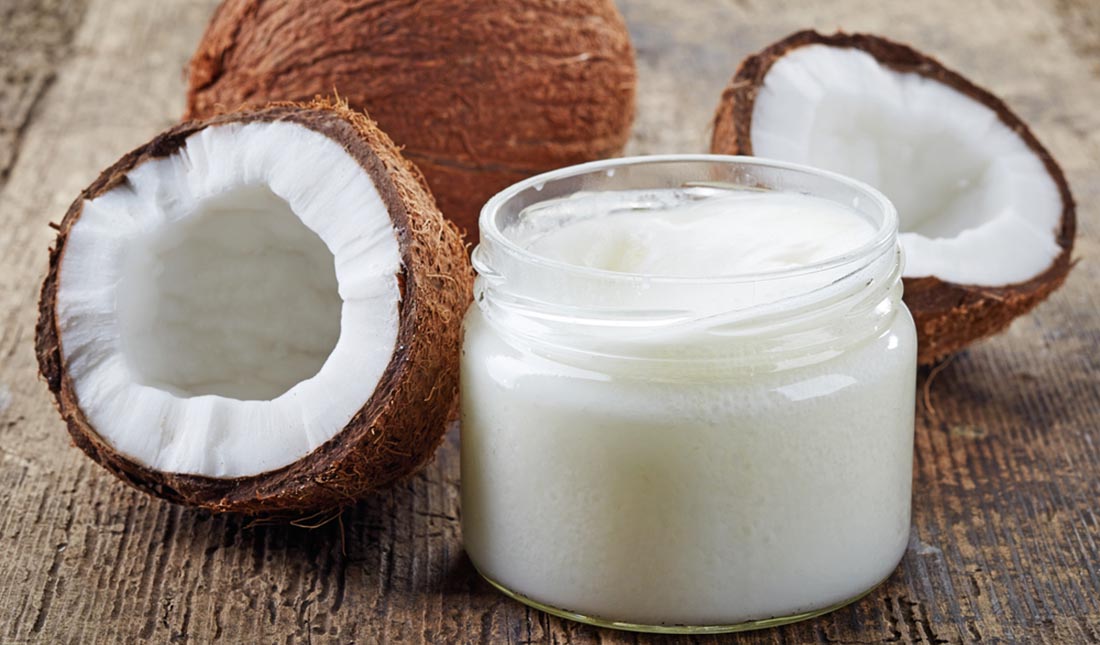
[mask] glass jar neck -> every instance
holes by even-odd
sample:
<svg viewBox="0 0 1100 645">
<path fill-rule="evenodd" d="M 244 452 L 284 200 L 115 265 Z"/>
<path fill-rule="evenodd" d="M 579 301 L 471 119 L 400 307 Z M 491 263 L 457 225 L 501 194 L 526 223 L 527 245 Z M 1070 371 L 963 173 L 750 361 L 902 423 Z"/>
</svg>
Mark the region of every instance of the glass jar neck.
<svg viewBox="0 0 1100 645">
<path fill-rule="evenodd" d="M 481 221 L 482 242 L 472 256 L 479 276 L 475 285 L 476 302 L 487 322 L 503 337 L 556 360 L 610 371 L 616 366 L 661 366 L 662 370 L 712 371 L 724 364 L 751 364 L 762 369 L 781 369 L 826 359 L 883 330 L 892 322 L 901 298 L 901 260 L 894 211 L 885 198 L 859 183 L 815 170 L 751 158 L 702 155 L 614 160 L 565 169 L 518 184 L 487 203 Z M 653 276 L 602 271 L 547 260 L 509 239 L 508 229 L 523 217 L 523 210 L 531 204 L 584 190 L 613 190 L 683 186 L 687 178 L 716 178 L 726 185 L 743 185 L 758 190 L 801 190 L 855 207 L 877 227 L 873 241 L 837 258 L 807 266 L 751 275 L 693 278 Z"/>
</svg>

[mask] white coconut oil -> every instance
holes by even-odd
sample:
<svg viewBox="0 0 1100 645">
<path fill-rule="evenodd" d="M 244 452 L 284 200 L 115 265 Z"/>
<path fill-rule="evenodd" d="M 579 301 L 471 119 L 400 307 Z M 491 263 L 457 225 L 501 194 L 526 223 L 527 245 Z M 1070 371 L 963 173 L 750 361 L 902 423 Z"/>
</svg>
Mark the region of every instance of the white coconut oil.
<svg viewBox="0 0 1100 645">
<path fill-rule="evenodd" d="M 483 216 L 476 303 L 467 315 L 462 377 L 462 498 L 464 546 L 480 573 L 524 602 L 574 618 L 636 629 L 746 628 L 797 619 L 853 600 L 888 576 L 906 549 L 909 526 L 916 342 L 912 321 L 901 302 L 895 221 L 889 202 L 862 186 L 836 177 L 761 161 L 696 158 L 617 160 L 519 185 L 490 202 Z M 731 174 L 714 182 L 716 168 Z"/>
</svg>

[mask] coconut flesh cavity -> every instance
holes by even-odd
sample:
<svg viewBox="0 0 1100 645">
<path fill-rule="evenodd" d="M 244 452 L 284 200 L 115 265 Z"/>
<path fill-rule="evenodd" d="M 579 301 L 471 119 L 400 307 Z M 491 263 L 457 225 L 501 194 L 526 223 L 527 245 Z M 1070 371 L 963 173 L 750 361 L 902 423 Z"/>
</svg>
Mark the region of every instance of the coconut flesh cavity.
<svg viewBox="0 0 1100 645">
<path fill-rule="evenodd" d="M 998 287 L 1031 279 L 1049 267 L 1062 250 L 1056 242 L 1062 209 L 1060 191 L 1036 154 L 991 109 L 943 83 L 914 73 L 901 73 L 880 65 L 871 55 L 858 49 L 818 45 L 803 46 L 778 59 L 765 77 L 753 109 L 751 133 L 755 155 L 799 162 L 839 172 L 873 185 L 889 197 L 899 211 L 901 240 L 906 252 L 905 277 L 934 276 L 949 282 Z"/>
<path fill-rule="evenodd" d="M 283 122 L 208 127 L 189 138 L 177 154 L 143 164 L 128 174 L 128 183 L 89 201 L 70 233 L 61 267 L 58 294 L 58 322 L 71 378 L 87 419 L 114 448 L 145 466 L 161 471 L 217 477 L 250 476 L 292 463 L 334 436 L 371 395 L 392 354 L 396 335 L 400 255 L 388 213 L 368 175 L 336 143 L 299 125 Z"/>
<path fill-rule="evenodd" d="M 220 510 L 255 512 L 306 510 L 334 506 L 417 468 L 438 444 L 457 387 L 458 321 L 469 296 L 469 266 L 456 230 L 444 222 L 414 169 L 402 160 L 391 142 L 363 116 L 322 102 L 315 110 L 281 107 L 180 126 L 123 159 L 78 200 L 63 223 L 44 290 L 38 340 L 40 362 L 78 445 L 129 482 L 167 498 Z"/>
<path fill-rule="evenodd" d="M 863 180 L 886 194 L 898 209 L 904 257 L 905 300 L 918 326 L 919 362 L 926 365 L 1002 329 L 1015 317 L 1031 309 L 1062 284 L 1070 268 L 1075 224 L 1074 202 L 1061 169 L 1028 128 L 1001 100 L 913 48 L 874 35 L 799 31 L 744 59 L 723 95 L 715 117 L 711 150 L 716 153 L 757 155 L 821 167 Z"/>
</svg>

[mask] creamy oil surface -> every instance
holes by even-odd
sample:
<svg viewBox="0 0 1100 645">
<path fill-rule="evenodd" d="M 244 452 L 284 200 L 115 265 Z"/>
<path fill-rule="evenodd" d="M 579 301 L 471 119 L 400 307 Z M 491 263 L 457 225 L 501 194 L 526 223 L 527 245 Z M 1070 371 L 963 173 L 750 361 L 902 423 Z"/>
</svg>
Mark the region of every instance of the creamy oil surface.
<svg viewBox="0 0 1100 645">
<path fill-rule="evenodd" d="M 530 241 L 527 248 L 538 255 L 578 266 L 617 272 L 662 276 L 703 277 L 744 275 L 808 265 L 841 256 L 871 240 L 876 229 L 856 211 L 824 199 L 803 194 L 731 190 L 684 202 L 658 202 L 664 207 L 647 210 L 624 210 L 607 214 L 593 213 L 550 230 Z M 565 201 L 584 200 L 584 193 Z"/>
<path fill-rule="evenodd" d="M 599 339 L 582 363 L 515 337 L 506 319 L 487 315 L 488 303 L 474 304 L 467 315 L 462 363 L 462 519 L 465 548 L 481 573 L 502 586 L 541 604 L 599 619 L 647 625 L 729 625 L 820 610 L 855 598 L 885 578 L 900 560 L 908 542 L 913 439 L 916 341 L 912 320 L 896 294 L 883 297 L 889 314 L 875 331 L 819 359 L 793 360 L 785 368 L 727 360 L 721 370 L 680 373 L 674 360 L 625 360 L 605 370 Z M 536 256 L 594 269 L 662 276 L 723 276 L 802 266 L 848 254 L 876 236 L 873 226 L 855 211 L 815 197 L 747 191 L 706 191 L 698 195 L 586 193 L 535 206 L 520 218 L 513 240 Z M 603 303 L 602 283 L 554 286 L 553 295 L 576 302 Z M 776 341 L 725 333 L 719 340 L 743 345 L 747 354 Z M 553 315 L 535 320 L 560 345 L 570 343 Z M 774 285 L 763 279 L 748 286 L 749 303 L 766 300 Z M 628 326 L 607 331 L 609 342 L 644 332 Z M 709 312 L 731 307 L 721 293 L 706 303 Z M 638 298 L 680 292 L 645 289 L 643 279 Z M 686 305 L 708 299 L 693 292 Z M 838 314 L 843 329 L 854 323 Z M 696 334 L 705 351 L 708 335 Z"/>
</svg>

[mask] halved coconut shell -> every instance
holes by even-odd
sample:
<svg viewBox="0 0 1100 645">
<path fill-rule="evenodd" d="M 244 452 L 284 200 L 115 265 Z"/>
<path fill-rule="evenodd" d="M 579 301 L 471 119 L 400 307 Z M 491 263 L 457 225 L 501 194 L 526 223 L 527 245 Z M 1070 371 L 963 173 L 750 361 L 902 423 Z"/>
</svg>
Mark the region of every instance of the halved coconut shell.
<svg viewBox="0 0 1100 645">
<path fill-rule="evenodd" d="M 252 514 L 294 514 L 347 505 L 371 490 L 409 475 L 427 462 L 442 439 L 449 414 L 456 400 L 462 315 L 471 297 L 472 272 L 458 230 L 442 218 L 418 170 L 401 156 L 392 142 L 369 118 L 341 104 L 320 100 L 307 104 L 276 104 L 260 110 L 227 114 L 204 121 L 187 122 L 170 129 L 131 152 L 101 174 L 72 204 L 61 224 L 49 258 L 49 271 L 42 288 L 35 343 L 39 365 L 75 443 L 91 458 L 134 487 L 173 502 L 201 507 L 217 512 L 231 511 Z M 397 342 L 376 388 L 347 424 L 333 438 L 292 464 L 251 476 L 224 478 L 167 472 L 149 467 L 117 451 L 88 420 L 76 393 L 63 347 L 66 340 L 58 325 L 59 270 L 65 257 L 70 234 L 89 201 L 127 183 L 129 174 L 144 164 L 176 154 L 190 136 L 217 125 L 292 122 L 338 143 L 368 174 L 389 213 L 402 260 L 397 278 L 400 294 Z"/>
<path fill-rule="evenodd" d="M 754 151 L 752 136 L 754 107 L 759 93 L 771 68 L 783 57 L 800 48 L 811 45 L 856 49 L 869 54 L 883 67 L 904 74 L 916 74 L 946 85 L 992 110 L 1004 125 L 1016 133 L 1038 158 L 1056 185 L 1061 198 L 1061 223 L 1055 235 L 1060 251 L 1047 269 L 1025 281 L 1000 287 L 948 282 L 934 276 L 905 278 L 905 300 L 916 322 L 919 342 L 919 362 L 926 365 L 935 362 L 978 340 L 1001 331 L 1016 317 L 1032 309 L 1063 283 L 1072 265 L 1071 257 L 1076 225 L 1074 201 L 1061 168 L 1020 118 L 1001 100 L 930 57 L 906 45 L 873 35 L 838 33 L 828 36 L 809 30 L 795 33 L 744 59 L 722 95 L 714 120 L 711 149 L 714 153 L 753 155 Z"/>
</svg>

